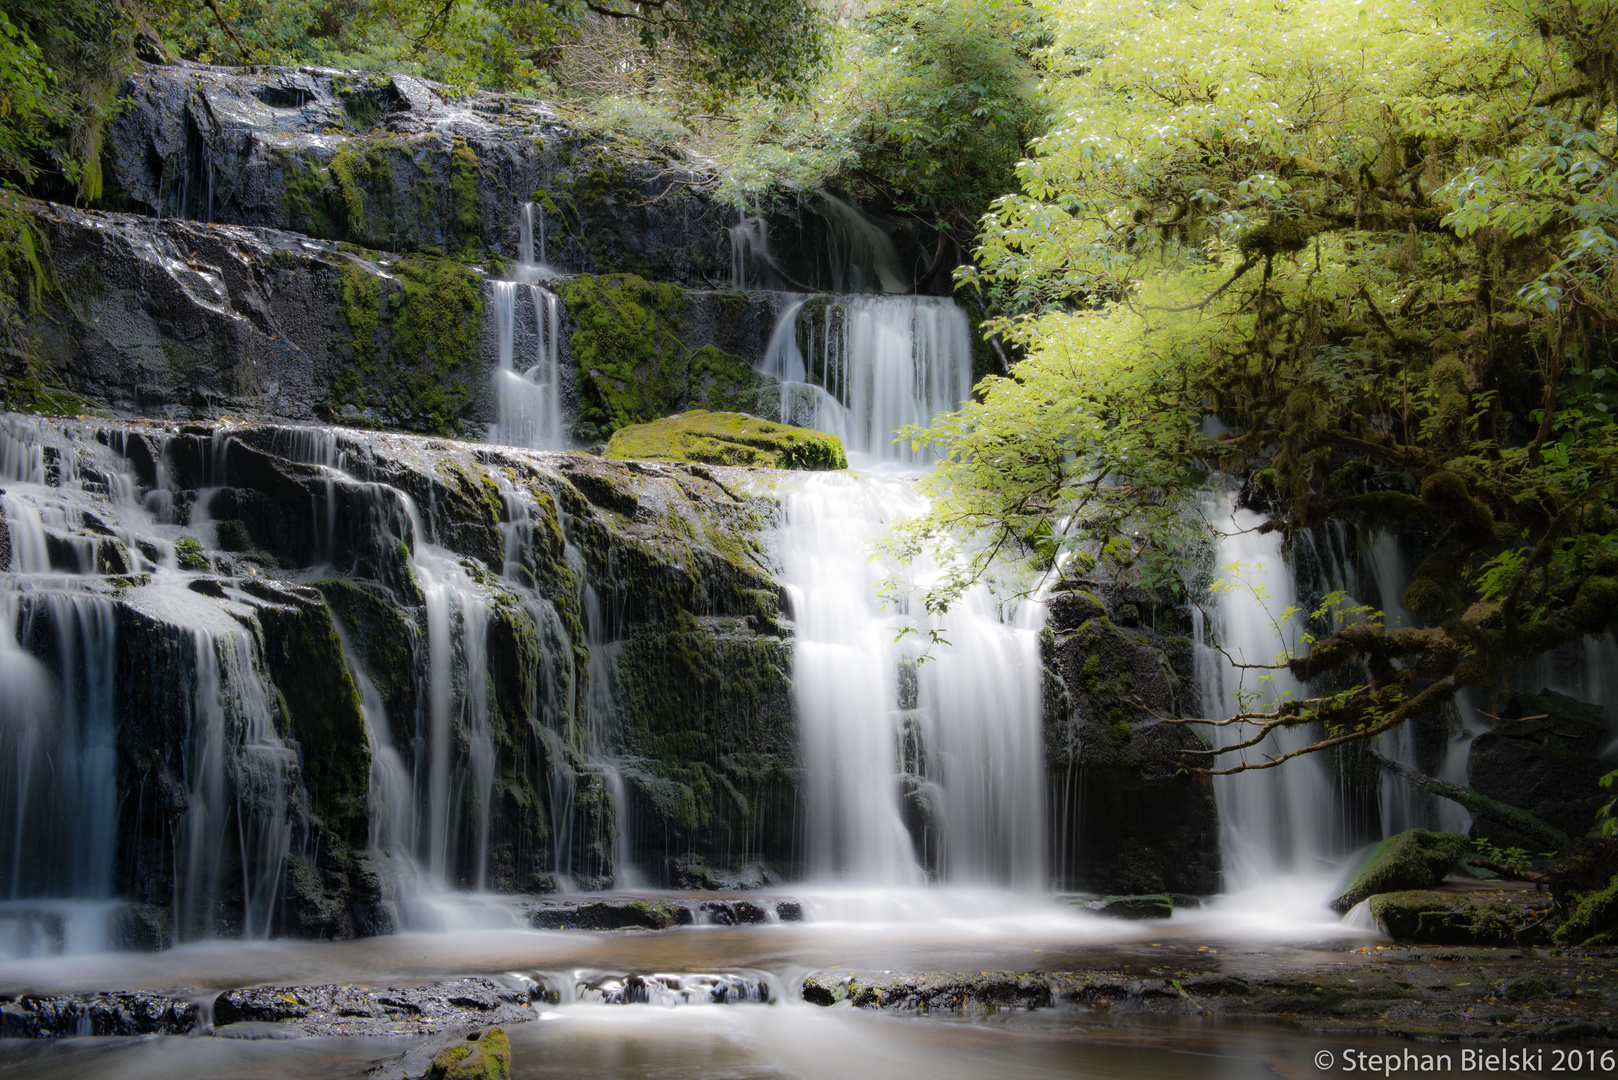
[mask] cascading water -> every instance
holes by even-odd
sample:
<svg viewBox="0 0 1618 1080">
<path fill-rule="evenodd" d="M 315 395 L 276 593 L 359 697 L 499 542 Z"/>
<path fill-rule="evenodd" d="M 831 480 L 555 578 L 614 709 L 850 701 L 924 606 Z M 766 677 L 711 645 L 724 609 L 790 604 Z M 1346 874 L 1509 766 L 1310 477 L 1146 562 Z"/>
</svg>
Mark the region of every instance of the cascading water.
<svg viewBox="0 0 1618 1080">
<path fill-rule="evenodd" d="M 794 684 L 808 786 L 808 864 L 816 874 L 864 884 L 913 885 L 931 875 L 944 882 L 1045 887 L 1045 827 L 1039 655 L 1036 636 L 1040 605 L 1023 604 L 1022 624 L 1007 620 L 985 585 L 976 589 L 945 619 L 948 641 L 921 658 L 913 646 L 894 642 L 900 612 L 885 612 L 876 592 L 880 576 L 866 550 L 895 520 L 924 510 L 913 479 L 890 473 L 920 461 L 914 450 L 893 440 L 899 431 L 958 408 L 971 391 L 970 331 L 963 313 L 948 299 L 875 296 L 787 297 L 759 369 L 782 384 L 781 420 L 838 434 L 854 462 L 890 471 L 888 475 L 812 477 L 791 481 L 781 535 L 783 573 L 796 625 Z M 938 567 L 918 564 L 905 573 L 912 589 L 938 573 Z"/>
<path fill-rule="evenodd" d="M 489 441 L 505 445 L 542 449 L 560 449 L 568 444 L 562 416 L 562 373 L 560 339 L 560 300 L 554 293 L 532 282 L 539 278 L 554 278 L 556 274 L 543 264 L 544 215 L 530 202 L 524 208 L 520 261 L 515 269 L 516 281 L 493 281 L 499 362 L 493 379 L 499 417 L 489 434 Z M 534 261 L 534 216 L 538 216 L 539 262 Z"/>
<path fill-rule="evenodd" d="M 6 570 L 0 579 L 0 823 L 4 896 L 27 909 L 17 920 L 0 913 L 8 953 L 32 950 L 19 924 L 46 917 L 66 924 L 55 947 L 69 950 L 103 948 L 117 888 L 121 791 L 117 748 L 121 723 L 176 723 L 173 796 L 183 807 L 169 836 L 175 873 L 174 935 L 182 940 L 209 937 L 221 931 L 261 937 L 267 935 L 290 841 L 289 791 L 297 762 L 278 734 L 255 639 L 234 621 L 202 608 L 177 562 L 172 492 L 155 490 L 141 501 L 117 447 L 89 452 L 58 438 L 44 426 L 8 416 L 0 429 L 0 475 L 5 482 L 3 530 Z M 130 701 L 120 651 L 143 646 L 121 640 L 114 594 L 142 581 L 132 605 L 154 620 L 138 632 L 175 663 L 173 698 L 138 706 Z M 85 900 L 104 903 L 85 920 L 72 917 Z M 204 454 L 204 482 L 216 454 Z M 227 911 L 221 905 L 226 892 L 237 897 Z"/>
<path fill-rule="evenodd" d="M 780 420 L 839 435 L 849 453 L 883 461 L 919 464 L 923 457 L 905 444 L 894 444 L 895 433 L 909 425 L 923 425 L 965 402 L 972 388 L 971 331 L 964 313 L 949 299 L 926 297 L 851 296 L 822 299 L 790 298 L 783 307 L 758 369 L 782 385 Z"/>
<path fill-rule="evenodd" d="M 1206 715 L 1216 720 L 1271 707 L 1282 701 L 1305 696 L 1307 689 L 1286 671 L 1244 668 L 1240 665 L 1274 665 L 1281 656 L 1298 648 L 1300 628 L 1288 609 L 1296 607 L 1296 588 L 1282 551 L 1279 534 L 1257 532 L 1265 519 L 1254 512 L 1235 508 L 1228 494 L 1221 496 L 1209 517 L 1221 534 L 1217 546 L 1218 571 L 1229 585 L 1207 616 L 1195 609 L 1196 666 Z M 1237 891 L 1288 873 L 1314 874 L 1327 871 L 1343 847 L 1334 814 L 1333 785 L 1318 757 L 1305 754 L 1282 767 L 1216 777 L 1227 888 Z M 1282 729 L 1255 746 L 1220 758 L 1219 768 L 1242 761 L 1257 762 L 1306 744 L 1308 732 Z M 1244 724 L 1210 729 L 1216 745 L 1225 746 L 1246 740 L 1251 731 Z"/>
</svg>

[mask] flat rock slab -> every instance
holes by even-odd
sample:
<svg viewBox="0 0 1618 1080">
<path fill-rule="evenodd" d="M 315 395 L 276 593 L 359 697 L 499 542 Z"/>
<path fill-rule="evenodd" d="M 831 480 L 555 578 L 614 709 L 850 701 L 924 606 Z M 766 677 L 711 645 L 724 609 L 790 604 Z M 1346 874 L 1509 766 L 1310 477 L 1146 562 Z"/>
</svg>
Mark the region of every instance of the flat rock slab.
<svg viewBox="0 0 1618 1080">
<path fill-rule="evenodd" d="M 214 1023 L 220 1026 L 247 1023 L 275 1023 L 308 1036 L 434 1034 L 451 1030 L 528 1022 L 536 1018 L 528 991 L 511 989 L 486 978 L 468 978 L 418 987 L 317 986 L 269 987 L 233 990 L 220 994 L 214 1004 Z"/>
<path fill-rule="evenodd" d="M 706 925 L 727 926 L 802 921 L 802 907 L 798 901 L 785 898 L 760 897 L 756 899 L 667 899 L 645 900 L 623 899 L 533 900 L 523 907 L 529 925 L 537 929 L 595 930 L 662 930 L 679 926 Z"/>
<path fill-rule="evenodd" d="M 1618 1039 L 1618 951 L 1597 955 L 1549 955 L 1506 949 L 1466 948 L 1443 950 L 1369 946 L 1344 953 L 1337 960 L 1290 966 L 1195 969 L 1170 962 L 1142 971 L 976 972 L 865 973 L 836 970 L 813 972 L 804 981 L 802 996 L 809 1003 L 828 1006 L 845 1001 L 859 1008 L 915 1012 L 980 1012 L 1065 1005 L 1095 1012 L 1282 1018 L 1314 1031 L 1390 1035 L 1409 1038 L 1569 1040 Z"/>
</svg>

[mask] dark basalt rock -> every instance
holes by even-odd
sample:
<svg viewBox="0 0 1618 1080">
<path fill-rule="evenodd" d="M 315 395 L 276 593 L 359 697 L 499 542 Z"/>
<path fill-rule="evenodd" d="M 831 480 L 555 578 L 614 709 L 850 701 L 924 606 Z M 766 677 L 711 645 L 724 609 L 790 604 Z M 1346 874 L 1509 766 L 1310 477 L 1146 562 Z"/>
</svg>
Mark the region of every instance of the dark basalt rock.
<svg viewBox="0 0 1618 1080">
<path fill-rule="evenodd" d="M 122 991 L 118 992 L 39 996 L 0 997 L 0 1038 L 61 1038 L 85 1035 L 104 1036 L 127 1036 L 189 1034 L 198 1028 L 200 1015 L 199 1006 L 195 1001 L 147 991 Z"/>
<path fill-rule="evenodd" d="M 1600 759 L 1600 751 L 1609 734 L 1602 709 L 1547 689 L 1537 694 L 1509 693 L 1493 712 L 1498 717 L 1492 730 L 1474 738 L 1467 763 L 1468 785 L 1491 798 L 1526 811 L 1574 838 L 1591 830 L 1599 810 L 1611 796 L 1596 783 L 1611 766 Z M 1474 833 L 1503 847 L 1520 847 L 1537 853 L 1543 845 L 1485 817 L 1474 826 Z"/>
<path fill-rule="evenodd" d="M 824 972 L 812 973 L 803 983 L 802 998 L 811 1004 L 826 1006 L 846 1001 L 856 1007 L 888 1010 L 956 1012 L 1006 1008 L 1031 1009 L 1051 1006 L 1055 997 L 1048 979 L 1040 974 L 950 972 L 867 976 L 861 974 Z"/>
<path fill-rule="evenodd" d="M 700 924 L 730 926 L 802 919 L 802 907 L 796 900 L 762 897 L 755 900 L 705 899 L 701 900 L 667 899 L 646 900 L 626 899 L 542 899 L 525 902 L 524 909 L 527 922 L 537 929 L 556 929 L 601 931 L 631 929 L 657 930 Z"/>
<path fill-rule="evenodd" d="M 1157 894 L 1142 896 L 1111 896 L 1096 898 L 1067 898 L 1066 902 L 1077 909 L 1105 917 L 1129 920 L 1154 919 L 1166 919 L 1172 917 L 1175 901 L 1169 895 Z"/>
<path fill-rule="evenodd" d="M 316 69 L 211 67 L 183 64 L 138 69 L 123 88 L 127 106 L 114 121 L 109 138 L 115 152 L 107 183 L 109 204 L 151 215 L 290 230 L 389 251 L 517 257 L 522 203 L 536 201 L 549 264 L 570 272 L 630 271 L 698 285 L 730 276 L 730 243 L 725 231 L 736 215 L 707 196 L 704 170 L 665 160 L 629 159 L 620 147 L 568 129 L 542 101 L 485 93 L 456 99 L 426 80 Z"/>
<path fill-rule="evenodd" d="M 1193 954 L 1155 956 L 1151 970 L 1067 970 L 1051 972 L 812 972 L 805 980 L 801 996 L 809 1003 L 827 1006 L 846 1001 L 855 1007 L 896 1011 L 968 1011 L 1065 1006 L 1087 1012 L 1276 1019 L 1316 1032 L 1378 1034 L 1425 1040 L 1485 1039 L 1541 1042 L 1613 1038 L 1618 1032 L 1612 1015 L 1618 988 L 1612 957 L 1574 956 L 1562 957 L 1450 946 L 1439 952 L 1396 947 L 1355 950 L 1313 962 L 1242 962 L 1236 970 L 1222 970 L 1220 959 Z"/>
<path fill-rule="evenodd" d="M 536 1018 L 527 989 L 515 990 L 485 978 L 468 978 L 416 987 L 307 986 L 242 989 L 222 992 L 214 1002 L 214 1024 L 219 1027 L 240 1023 L 277 1023 L 309 1036 L 427 1034 L 476 1026 L 523 1023 Z"/>
<path fill-rule="evenodd" d="M 1043 653 L 1045 665 L 1045 744 L 1054 869 L 1057 889 L 1108 894 L 1143 895 L 1176 892 L 1204 896 L 1220 889 L 1218 810 L 1210 780 L 1182 774 L 1174 768 L 1178 750 L 1203 746 L 1191 728 L 1157 723 L 1156 718 L 1198 709 L 1190 640 L 1183 635 L 1182 612 L 1163 598 L 1139 590 L 1073 591 L 1052 595 Z"/>
</svg>

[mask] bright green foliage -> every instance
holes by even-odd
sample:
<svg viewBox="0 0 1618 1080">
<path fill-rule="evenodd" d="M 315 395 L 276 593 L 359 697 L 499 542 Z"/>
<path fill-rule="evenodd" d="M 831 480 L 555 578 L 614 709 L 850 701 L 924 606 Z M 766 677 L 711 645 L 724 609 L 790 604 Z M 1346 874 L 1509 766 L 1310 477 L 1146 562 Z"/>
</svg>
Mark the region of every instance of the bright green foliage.
<svg viewBox="0 0 1618 1080">
<path fill-rule="evenodd" d="M 1048 115 L 1038 93 L 1034 53 L 1044 25 L 1033 6 L 1008 0 L 913 0 L 879 6 L 864 24 L 862 74 L 851 95 L 858 122 L 854 136 L 857 176 L 900 209 L 943 224 L 965 240 L 975 234 L 977 221 L 993 200 L 1015 187 L 1014 166 L 1025 155 L 1028 142 L 1045 130 Z"/>
<path fill-rule="evenodd" d="M 783 469 L 828 470 L 847 469 L 847 461 L 841 442 L 836 436 L 736 413 L 711 413 L 704 410 L 694 410 L 681 415 L 618 429 L 609 440 L 604 456 L 616 459 L 649 458 Z"/>
<path fill-rule="evenodd" d="M 1618 617 L 1617 386 L 1610 352 L 1618 229 L 1617 7 L 1592 0 L 1406 0 L 1373 6 L 1337 0 L 1114 3 L 1088 0 L 1055 11 L 1049 91 L 1064 117 L 1019 171 L 1023 191 L 1000 201 L 986 220 L 974 281 L 1003 308 L 1027 314 L 992 324 L 1029 354 L 1010 379 L 985 379 L 982 400 L 924 435 L 946 458 L 934 485 L 943 498 L 901 543 L 918 543 L 954 522 L 975 528 L 990 551 L 1020 544 L 1043 562 L 1067 548 L 1066 573 L 1084 577 L 1095 559 L 1160 582 L 1170 578 L 1207 465 L 1250 476 L 1271 498 L 1286 533 L 1333 521 L 1418 532 L 1426 549 L 1405 602 L 1427 626 L 1388 630 L 1371 620 L 1333 632 L 1289 664 L 1304 679 L 1340 669 L 1364 685 L 1252 719 L 1273 726 L 1324 722 L 1333 740 L 1370 737 L 1492 678 L 1502 664 L 1606 628 Z M 942 607 L 987 564 L 979 557 L 933 593 Z M 1204 437 L 1198 427 L 1211 414 L 1229 434 Z"/>
<path fill-rule="evenodd" d="M 138 14 L 122 3 L 97 3 L 92 0 L 45 0 L 24 4 L 8 0 L 0 5 L 0 183 L 25 184 L 53 198 L 91 201 L 101 196 L 103 139 L 124 73 L 133 62 Z"/>
<path fill-rule="evenodd" d="M 964 244 L 976 233 L 978 219 L 996 198 L 1015 187 L 1014 166 L 1049 123 L 1049 107 L 1037 89 L 1048 22 L 1038 8 L 1021 0 L 890 0 L 872 6 L 857 24 L 839 30 L 828 70 L 809 97 L 798 101 L 750 101 L 731 128 L 710 132 L 713 143 L 702 148 L 726 165 L 726 191 L 736 202 L 757 202 L 787 189 L 832 184 L 950 230 Z"/>
</svg>

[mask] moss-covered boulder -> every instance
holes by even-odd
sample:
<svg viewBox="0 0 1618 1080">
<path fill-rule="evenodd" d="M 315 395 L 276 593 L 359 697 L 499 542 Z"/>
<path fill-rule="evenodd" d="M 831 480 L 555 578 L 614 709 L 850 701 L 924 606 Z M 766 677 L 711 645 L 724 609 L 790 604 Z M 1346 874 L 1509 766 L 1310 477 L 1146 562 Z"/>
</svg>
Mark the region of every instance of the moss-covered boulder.
<svg viewBox="0 0 1618 1080">
<path fill-rule="evenodd" d="M 1539 933 L 1552 900 L 1537 892 L 1518 890 L 1481 894 L 1428 890 L 1413 890 L 1382 893 L 1369 898 L 1370 913 L 1389 936 L 1399 941 L 1422 944 L 1485 946 L 1527 944 Z"/>
<path fill-rule="evenodd" d="M 1436 884 L 1464 859 L 1470 841 L 1465 836 L 1418 829 L 1412 829 L 1383 840 L 1366 854 L 1347 877 L 1331 904 L 1334 910 L 1344 913 L 1360 902 L 1377 894 L 1416 889 L 1426 889 Z"/>
<path fill-rule="evenodd" d="M 844 447 L 836 436 L 804 428 L 770 422 L 741 413 L 714 413 L 695 409 L 671 418 L 620 428 L 609 441 L 605 456 L 614 459 L 656 459 L 725 465 L 810 470 L 832 470 L 848 468 Z"/>
<path fill-rule="evenodd" d="M 1608 947 L 1618 943 L 1618 878 L 1614 878 L 1603 888 L 1578 895 L 1566 919 L 1554 934 L 1557 944 Z"/>
<path fill-rule="evenodd" d="M 485 1031 L 471 1033 L 464 1040 L 451 1044 L 435 1056 L 426 1074 L 427 1080 L 509 1080 L 511 1073 L 511 1052 L 509 1039 L 502 1027 L 494 1027 Z"/>
</svg>

